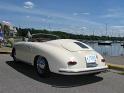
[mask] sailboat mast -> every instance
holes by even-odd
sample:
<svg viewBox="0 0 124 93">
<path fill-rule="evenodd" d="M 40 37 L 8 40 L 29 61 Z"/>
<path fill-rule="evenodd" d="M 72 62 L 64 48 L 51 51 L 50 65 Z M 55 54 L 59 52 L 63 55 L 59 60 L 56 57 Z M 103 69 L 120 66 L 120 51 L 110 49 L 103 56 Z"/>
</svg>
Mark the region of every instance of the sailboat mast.
<svg viewBox="0 0 124 93">
<path fill-rule="evenodd" d="M 107 32 L 108 28 L 107 27 L 107 23 L 106 25 L 106 34 L 105 34 L 107 37 Z"/>
</svg>

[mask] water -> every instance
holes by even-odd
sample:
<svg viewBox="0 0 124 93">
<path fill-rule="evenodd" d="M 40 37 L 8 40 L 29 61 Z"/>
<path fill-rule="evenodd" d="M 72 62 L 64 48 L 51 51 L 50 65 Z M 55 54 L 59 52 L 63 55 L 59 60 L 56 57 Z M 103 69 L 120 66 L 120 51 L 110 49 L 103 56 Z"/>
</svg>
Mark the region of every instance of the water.
<svg viewBox="0 0 124 93">
<path fill-rule="evenodd" d="M 98 43 L 88 43 L 88 45 L 89 45 L 98 52 L 104 56 L 117 56 L 124 55 L 124 47 L 120 45 L 122 44 L 118 43 L 112 43 L 112 45 L 98 45 Z"/>
</svg>

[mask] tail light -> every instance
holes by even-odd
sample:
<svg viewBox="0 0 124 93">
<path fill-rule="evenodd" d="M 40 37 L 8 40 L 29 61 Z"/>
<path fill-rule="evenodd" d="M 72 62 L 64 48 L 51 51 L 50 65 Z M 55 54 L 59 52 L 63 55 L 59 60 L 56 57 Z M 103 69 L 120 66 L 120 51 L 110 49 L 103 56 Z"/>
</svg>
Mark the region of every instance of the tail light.
<svg viewBox="0 0 124 93">
<path fill-rule="evenodd" d="M 69 66 L 76 65 L 78 63 L 74 61 L 69 61 L 68 64 Z"/>
<path fill-rule="evenodd" d="M 101 62 L 105 62 L 105 59 L 101 59 Z"/>
</svg>

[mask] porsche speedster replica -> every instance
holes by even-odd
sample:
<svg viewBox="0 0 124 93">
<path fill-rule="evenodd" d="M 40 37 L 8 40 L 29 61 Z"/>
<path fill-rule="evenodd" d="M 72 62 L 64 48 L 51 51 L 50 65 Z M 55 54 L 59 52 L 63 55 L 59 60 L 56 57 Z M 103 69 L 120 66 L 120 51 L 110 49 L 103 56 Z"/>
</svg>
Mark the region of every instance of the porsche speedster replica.
<svg viewBox="0 0 124 93">
<path fill-rule="evenodd" d="M 11 55 L 15 61 L 19 60 L 30 64 L 33 65 L 37 73 L 41 76 L 45 76 L 52 72 L 65 75 L 73 75 L 90 74 L 94 74 L 102 72 L 107 70 L 108 67 L 107 66 L 104 58 L 97 52 L 92 48 L 86 44 L 76 40 L 68 39 L 57 39 L 59 40 L 54 40 L 43 42 L 18 42 L 14 44 Z"/>
</svg>

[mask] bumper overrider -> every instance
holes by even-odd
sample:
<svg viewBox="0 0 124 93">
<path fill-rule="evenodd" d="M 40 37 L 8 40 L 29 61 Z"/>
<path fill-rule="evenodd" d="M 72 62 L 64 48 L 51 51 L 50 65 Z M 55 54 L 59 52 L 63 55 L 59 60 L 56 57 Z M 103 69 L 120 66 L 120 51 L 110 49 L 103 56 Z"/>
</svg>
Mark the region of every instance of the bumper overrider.
<svg viewBox="0 0 124 93">
<path fill-rule="evenodd" d="M 88 74 L 97 73 L 102 72 L 106 72 L 108 68 L 108 66 L 105 66 L 101 67 L 94 67 L 90 68 L 76 69 L 68 69 L 60 68 L 59 71 L 60 74 L 71 75 L 75 75 Z"/>
</svg>

